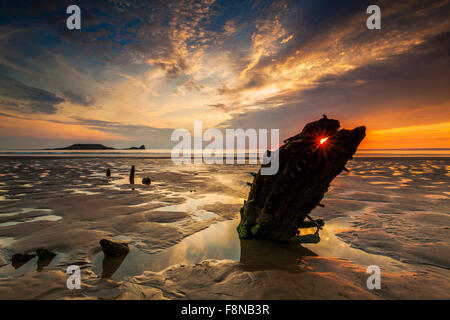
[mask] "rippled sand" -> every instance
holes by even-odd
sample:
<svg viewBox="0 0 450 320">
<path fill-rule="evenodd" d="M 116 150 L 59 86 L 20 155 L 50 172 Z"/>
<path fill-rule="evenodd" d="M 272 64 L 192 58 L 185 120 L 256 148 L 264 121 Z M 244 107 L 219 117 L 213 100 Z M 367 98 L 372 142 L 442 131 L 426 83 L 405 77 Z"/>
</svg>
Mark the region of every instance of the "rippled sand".
<svg viewBox="0 0 450 320">
<path fill-rule="evenodd" d="M 240 208 L 250 189 L 245 182 L 253 180 L 248 172 L 257 170 L 257 166 L 199 165 L 176 167 L 169 159 L 81 159 L 25 159 L 0 161 L 0 298 L 41 299 L 81 298 L 162 299 L 243 299 L 343 299 L 389 298 L 393 299 L 436 298 L 449 298 L 450 237 L 450 159 L 355 159 L 347 166 L 351 172 L 338 175 L 322 202 L 327 207 L 314 209 L 312 216 L 326 220 L 319 244 L 302 246 L 250 240 L 240 241 L 235 230 Z M 16 269 L 9 263 L 13 253 L 32 251 L 40 247 L 49 248 L 58 254 L 53 260 L 42 262 L 34 258 Z M 102 237 L 129 243 L 131 250 L 125 258 L 105 259 L 97 243 Z M 74 263 L 82 268 L 82 290 L 66 289 L 66 267 Z M 382 269 L 382 290 L 368 290 L 366 286 L 366 267 L 377 264 Z M 131 164 L 136 166 L 136 185 L 129 185 L 128 175 Z M 151 186 L 139 184 L 143 177 L 151 177 Z M 105 178 L 106 168 L 111 168 L 112 178 Z"/>
</svg>

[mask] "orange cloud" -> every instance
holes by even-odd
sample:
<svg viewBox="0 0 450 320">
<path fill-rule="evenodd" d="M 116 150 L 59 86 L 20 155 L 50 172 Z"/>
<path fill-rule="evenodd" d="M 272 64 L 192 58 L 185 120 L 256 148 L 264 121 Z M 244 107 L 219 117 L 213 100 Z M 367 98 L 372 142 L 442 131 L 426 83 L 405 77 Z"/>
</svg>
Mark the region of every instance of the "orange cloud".
<svg viewBox="0 0 450 320">
<path fill-rule="evenodd" d="M 381 130 L 369 131 L 366 138 L 363 142 L 361 146 L 362 149 L 373 149 L 382 148 L 391 149 L 414 148 L 450 148 L 450 122 L 446 122 L 444 123 L 440 123 L 428 125 L 419 125 L 388 129 Z"/>
</svg>

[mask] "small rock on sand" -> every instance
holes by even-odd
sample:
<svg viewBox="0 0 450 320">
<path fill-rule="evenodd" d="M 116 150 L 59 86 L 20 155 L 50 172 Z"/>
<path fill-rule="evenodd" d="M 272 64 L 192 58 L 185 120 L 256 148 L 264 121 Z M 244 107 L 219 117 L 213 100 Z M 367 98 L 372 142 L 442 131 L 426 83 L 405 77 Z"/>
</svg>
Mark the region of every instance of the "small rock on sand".
<svg viewBox="0 0 450 320">
<path fill-rule="evenodd" d="M 56 256 L 56 254 L 46 249 L 40 248 L 36 250 L 36 253 L 40 261 L 41 260 L 45 260 L 50 259 Z"/>
<path fill-rule="evenodd" d="M 11 259 L 12 261 L 12 263 L 23 263 L 28 261 L 34 257 L 36 255 L 32 254 L 25 254 L 17 253 L 13 255 Z"/>
<path fill-rule="evenodd" d="M 101 241 L 100 239 L 100 245 L 106 257 L 117 257 L 128 254 L 129 250 L 128 244 L 124 243 L 120 243 L 111 241 L 106 239 L 102 239 Z"/>
</svg>

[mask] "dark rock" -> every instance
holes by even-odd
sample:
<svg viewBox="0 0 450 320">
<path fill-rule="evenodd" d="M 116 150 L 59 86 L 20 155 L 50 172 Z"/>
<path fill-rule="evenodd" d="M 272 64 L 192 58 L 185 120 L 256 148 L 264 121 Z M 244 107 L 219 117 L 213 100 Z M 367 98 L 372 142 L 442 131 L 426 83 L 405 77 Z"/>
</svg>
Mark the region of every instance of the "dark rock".
<svg viewBox="0 0 450 320">
<path fill-rule="evenodd" d="M 35 255 L 33 254 L 25 254 L 17 253 L 13 255 L 11 259 L 12 265 L 15 269 L 18 269 L 31 259 L 35 257 Z"/>
<path fill-rule="evenodd" d="M 46 249 L 41 248 L 36 250 L 37 255 L 39 259 L 38 258 L 37 265 L 37 271 L 41 271 L 50 264 L 53 259 L 57 254 L 54 253 Z"/>
<path fill-rule="evenodd" d="M 108 168 L 106 172 L 106 177 L 111 177 L 111 170 Z"/>
<path fill-rule="evenodd" d="M 17 253 L 13 255 L 12 258 L 11 257 L 13 263 L 17 262 L 18 263 L 22 262 L 26 262 L 36 256 L 33 254 L 25 254 Z"/>
<path fill-rule="evenodd" d="M 239 237 L 243 239 L 250 238 L 266 239 L 293 242 L 299 242 L 298 228 L 303 225 L 306 217 L 321 201 L 333 179 L 344 169 L 347 162 L 352 157 L 360 143 L 365 136 L 365 127 L 359 127 L 352 130 L 343 129 L 339 130 L 340 124 L 338 120 L 328 119 L 325 115 L 322 119 L 307 124 L 300 133 L 285 140 L 285 144 L 279 148 L 279 171 L 274 175 L 261 175 L 260 170 L 255 177 L 247 201 L 241 209 L 241 219 L 238 229 Z M 318 234 L 309 236 L 308 241 L 315 242 L 319 239 Z"/>
<path fill-rule="evenodd" d="M 151 179 L 149 178 L 143 178 L 142 180 L 142 184 L 150 185 L 151 183 Z"/>
<path fill-rule="evenodd" d="M 120 243 L 111 241 L 106 239 L 102 239 L 101 241 L 100 239 L 100 245 L 106 257 L 117 257 L 128 254 L 129 250 L 128 244 L 124 243 Z"/>
<path fill-rule="evenodd" d="M 40 248 L 36 250 L 36 253 L 40 261 L 41 260 L 45 260 L 54 258 L 57 255 L 49 250 L 42 248 Z"/>
</svg>

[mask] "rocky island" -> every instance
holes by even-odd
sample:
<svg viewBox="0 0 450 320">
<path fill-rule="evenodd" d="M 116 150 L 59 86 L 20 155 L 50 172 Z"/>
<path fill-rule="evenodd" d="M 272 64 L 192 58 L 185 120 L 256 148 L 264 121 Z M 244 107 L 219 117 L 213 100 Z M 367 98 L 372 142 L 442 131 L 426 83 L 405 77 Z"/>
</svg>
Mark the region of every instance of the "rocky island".
<svg viewBox="0 0 450 320">
<path fill-rule="evenodd" d="M 140 147 L 132 147 L 124 149 L 118 149 L 111 147 L 104 146 L 103 144 L 74 144 L 72 145 L 67 147 L 51 149 L 52 150 L 145 150 L 145 145 L 141 145 Z"/>
</svg>

